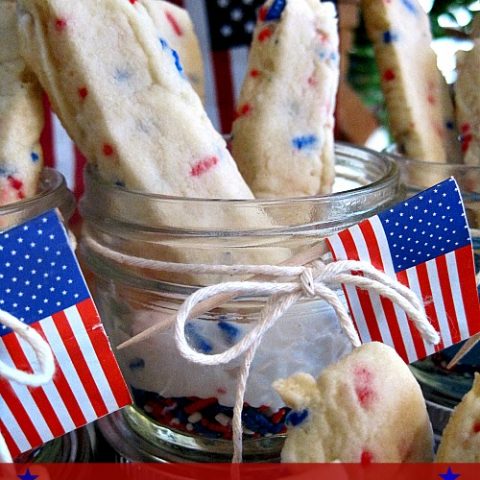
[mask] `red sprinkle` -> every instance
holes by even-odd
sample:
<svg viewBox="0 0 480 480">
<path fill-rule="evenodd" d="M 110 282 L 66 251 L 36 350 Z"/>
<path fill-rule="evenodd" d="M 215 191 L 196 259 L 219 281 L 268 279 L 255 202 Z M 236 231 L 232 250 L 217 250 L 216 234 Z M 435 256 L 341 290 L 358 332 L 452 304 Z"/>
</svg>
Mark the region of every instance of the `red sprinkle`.
<svg viewBox="0 0 480 480">
<path fill-rule="evenodd" d="M 308 83 L 309 85 L 314 87 L 315 86 L 319 83 L 318 82 L 314 75 L 312 75 L 308 77 Z"/>
<path fill-rule="evenodd" d="M 478 421 L 474 423 L 473 428 L 473 432 L 476 433 L 480 433 L 480 421 Z"/>
<path fill-rule="evenodd" d="M 261 73 L 260 71 L 256 69 L 252 69 L 250 72 L 250 76 L 254 78 L 259 77 Z"/>
<path fill-rule="evenodd" d="M 462 133 L 466 133 L 470 131 L 470 127 L 471 128 L 469 123 L 465 123 L 463 124 L 462 124 L 460 128 Z"/>
<path fill-rule="evenodd" d="M 236 114 L 237 119 L 239 117 L 241 117 L 247 115 L 252 109 L 251 105 L 247 103 L 241 106 L 240 106 Z"/>
<path fill-rule="evenodd" d="M 78 89 L 78 93 L 80 97 L 81 98 L 83 99 L 87 97 L 88 93 L 88 89 L 86 87 L 82 87 Z"/>
<path fill-rule="evenodd" d="M 432 94 L 428 94 L 427 99 L 428 103 L 432 105 L 436 103 L 436 99 L 434 95 Z"/>
<path fill-rule="evenodd" d="M 395 71 L 394 73 L 393 69 L 387 69 L 383 74 L 383 79 L 387 81 L 391 81 L 395 79 L 396 78 Z"/>
<path fill-rule="evenodd" d="M 364 367 L 358 367 L 354 369 L 355 381 L 355 390 L 358 399 L 362 407 L 367 409 L 370 408 L 377 397 L 376 392 L 372 389 L 371 384 L 373 376 L 371 371 Z"/>
<path fill-rule="evenodd" d="M 191 168 L 190 175 L 193 176 L 199 176 L 204 173 L 206 172 L 219 163 L 219 159 L 215 156 L 214 156 L 206 158 L 200 161 Z"/>
<path fill-rule="evenodd" d="M 265 27 L 259 32 L 258 36 L 258 40 L 261 42 L 268 40 L 271 36 L 273 32 L 272 31 L 269 27 Z"/>
<path fill-rule="evenodd" d="M 361 457 L 360 462 L 362 465 L 368 465 L 372 463 L 374 458 L 372 453 L 368 451 L 364 451 L 361 453 Z"/>
<path fill-rule="evenodd" d="M 166 11 L 165 10 L 165 15 L 167 19 L 171 25 L 174 31 L 178 36 L 182 36 L 183 34 L 183 32 L 175 18 L 170 12 Z"/>
<path fill-rule="evenodd" d="M 258 20 L 259 20 L 263 22 L 265 19 L 268 12 L 268 8 L 265 6 L 263 6 L 259 9 L 258 14 Z"/>
<path fill-rule="evenodd" d="M 183 409 L 189 415 L 202 410 L 207 407 L 216 403 L 217 399 L 213 397 L 210 398 L 202 399 L 195 401 Z"/>
<path fill-rule="evenodd" d="M 23 182 L 20 180 L 12 176 L 8 176 L 7 178 L 10 186 L 14 189 L 17 190 L 21 190 L 23 187 Z"/>
<path fill-rule="evenodd" d="M 131 4 L 135 4 L 137 0 L 129 0 Z"/>
<path fill-rule="evenodd" d="M 111 156 L 114 152 L 114 150 L 112 146 L 108 144 L 104 144 L 103 147 L 102 152 L 103 150 L 104 155 L 109 156 Z"/>
<path fill-rule="evenodd" d="M 61 31 L 62 31 L 66 28 L 67 24 L 67 22 L 65 19 L 59 18 L 55 20 L 55 29 L 60 32 Z"/>
</svg>

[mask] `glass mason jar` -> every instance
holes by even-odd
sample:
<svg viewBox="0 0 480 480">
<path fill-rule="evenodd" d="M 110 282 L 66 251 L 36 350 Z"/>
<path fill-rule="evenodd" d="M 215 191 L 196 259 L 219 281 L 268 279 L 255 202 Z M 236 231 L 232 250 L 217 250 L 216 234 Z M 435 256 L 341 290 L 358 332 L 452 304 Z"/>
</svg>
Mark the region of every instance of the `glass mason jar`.
<svg viewBox="0 0 480 480">
<path fill-rule="evenodd" d="M 50 441 L 41 447 L 35 449 L 24 453 L 14 459 L 14 463 L 87 463 L 92 461 L 95 447 L 95 432 L 93 428 L 85 427 L 73 431 Z"/>
<path fill-rule="evenodd" d="M 35 196 L 2 206 L 0 206 L 0 229 L 3 230 L 25 222 L 53 208 L 58 208 L 65 222 L 68 222 L 75 209 L 75 202 L 73 194 L 68 189 L 65 180 L 61 173 L 56 170 L 49 168 L 44 168 L 40 176 L 38 191 Z"/>
<path fill-rule="evenodd" d="M 400 196 L 398 168 L 390 156 L 340 143 L 336 148 L 336 181 L 332 195 L 289 199 L 263 200 L 221 200 L 187 199 L 135 192 L 103 183 L 91 168 L 86 170 L 86 191 L 79 208 L 85 221 L 81 244 L 81 256 L 86 267 L 93 272 L 93 296 L 114 348 L 149 327 L 171 318 L 186 298 L 201 286 L 240 279 L 239 275 L 207 275 L 168 273 L 117 262 L 84 239 L 89 238 L 113 251 L 152 260 L 194 264 L 278 264 L 332 234 L 384 209 Z M 175 345 L 173 329 L 173 325 L 115 353 L 134 398 L 134 405 L 99 422 L 99 429 L 123 457 L 147 461 L 229 461 L 232 453 L 232 409 L 241 358 L 220 366 L 200 366 L 181 357 Z M 274 380 L 303 370 L 317 376 L 322 369 L 351 350 L 351 346 L 339 325 L 332 309 L 322 300 L 307 298 L 291 307 L 266 334 L 254 358 L 248 380 L 242 417 L 244 430 L 243 455 L 245 461 L 271 461 L 279 458 L 288 411 L 270 386 Z M 191 345 L 205 353 L 221 353 L 245 335 L 258 319 L 258 312 L 265 299 L 248 297 L 229 302 L 187 323 L 185 331 Z"/>
<path fill-rule="evenodd" d="M 480 166 L 475 166 L 463 164 L 452 164 L 425 162 L 409 159 L 400 155 L 394 155 L 400 168 L 401 181 L 409 197 L 447 178 L 453 176 L 459 185 L 464 203 L 473 243 L 476 272 L 480 272 Z M 447 407 L 454 407 L 472 386 L 474 372 L 480 370 L 480 344 L 478 344 L 452 369 L 447 370 L 447 365 L 465 342 L 461 342 L 410 365 L 412 370 L 420 384 L 426 398 L 434 402 Z"/>
</svg>

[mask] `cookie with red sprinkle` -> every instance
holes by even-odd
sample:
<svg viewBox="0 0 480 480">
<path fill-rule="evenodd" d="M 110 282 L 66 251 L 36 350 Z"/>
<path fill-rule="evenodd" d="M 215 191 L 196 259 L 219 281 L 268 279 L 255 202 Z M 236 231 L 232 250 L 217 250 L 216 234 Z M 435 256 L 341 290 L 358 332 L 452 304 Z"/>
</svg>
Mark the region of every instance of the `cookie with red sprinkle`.
<svg viewBox="0 0 480 480">
<path fill-rule="evenodd" d="M 400 151 L 409 157 L 418 160 L 436 162 L 457 162 L 460 158 L 460 150 L 456 136 L 455 119 L 453 106 L 445 80 L 437 66 L 437 57 L 431 46 L 432 36 L 428 16 L 418 0 L 360 0 L 361 7 L 368 35 L 373 45 L 385 100 L 390 130 Z"/>
<path fill-rule="evenodd" d="M 0 155 L 0 205 L 12 203 L 34 195 L 37 191 L 39 176 L 43 165 L 42 152 L 39 141 L 43 126 L 42 90 L 34 75 L 26 66 L 20 54 L 19 44 L 16 28 L 16 5 L 14 0 L 0 0 Z"/>
<path fill-rule="evenodd" d="M 288 378 L 276 381 L 274 386 L 287 406 L 293 409 L 286 418 L 288 432 L 281 456 L 283 462 L 341 462 L 366 464 L 381 462 L 427 462 L 433 459 L 433 435 L 423 396 L 418 383 L 403 360 L 390 346 L 377 342 L 371 342 L 358 347 L 338 362 L 326 368 L 316 380 L 309 374 L 299 373 Z"/>
</svg>

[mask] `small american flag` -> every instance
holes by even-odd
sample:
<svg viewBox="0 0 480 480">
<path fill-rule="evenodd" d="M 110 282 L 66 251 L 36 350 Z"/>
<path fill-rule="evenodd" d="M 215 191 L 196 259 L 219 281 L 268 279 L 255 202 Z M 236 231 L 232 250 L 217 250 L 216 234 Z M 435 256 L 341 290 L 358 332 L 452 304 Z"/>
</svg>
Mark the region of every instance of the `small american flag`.
<svg viewBox="0 0 480 480">
<path fill-rule="evenodd" d="M 26 223 L 0 234 L 0 308 L 12 314 L 35 329 L 49 344 L 53 352 L 56 368 L 54 378 L 44 386 L 33 388 L 0 378 L 0 429 L 13 457 L 97 419 L 130 403 L 130 396 L 110 347 L 99 317 L 68 241 L 66 232 L 56 212 L 50 211 Z M 8 365 L 30 372 L 38 370 L 38 363 L 32 349 L 10 329 L 2 325 L 0 329 L 0 359 Z"/>
<path fill-rule="evenodd" d="M 455 179 L 451 178 L 381 213 L 331 237 L 327 241 L 335 258 L 366 261 L 408 286 L 423 300 L 428 318 L 441 337 L 441 343 L 435 347 L 424 342 L 418 332 L 402 310 L 390 301 L 376 294 L 348 286 L 344 287 L 349 307 L 362 342 L 380 341 L 393 346 L 406 362 L 412 362 L 471 336 L 480 330 L 480 310 L 476 287 L 472 245 L 461 196 Z"/>
</svg>

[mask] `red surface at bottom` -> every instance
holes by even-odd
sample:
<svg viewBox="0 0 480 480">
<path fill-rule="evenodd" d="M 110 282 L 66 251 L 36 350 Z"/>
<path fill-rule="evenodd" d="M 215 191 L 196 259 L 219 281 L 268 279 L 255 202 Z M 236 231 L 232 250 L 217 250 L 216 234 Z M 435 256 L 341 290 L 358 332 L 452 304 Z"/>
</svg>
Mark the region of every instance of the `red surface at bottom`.
<svg viewBox="0 0 480 480">
<path fill-rule="evenodd" d="M 224 464 L 153 464 L 147 463 L 125 464 L 48 464 L 14 465 L 0 464 L 0 478 L 16 480 L 49 480 L 84 479 L 93 480 L 98 478 L 115 480 L 132 479 L 185 479 L 212 480 L 221 479 L 268 480 L 272 479 L 305 480 L 309 479 L 342 480 L 389 480 L 394 479 L 417 480 L 478 480 L 480 476 L 480 464 L 373 464 L 369 465 L 335 464 L 247 464 L 240 465 Z"/>
</svg>

